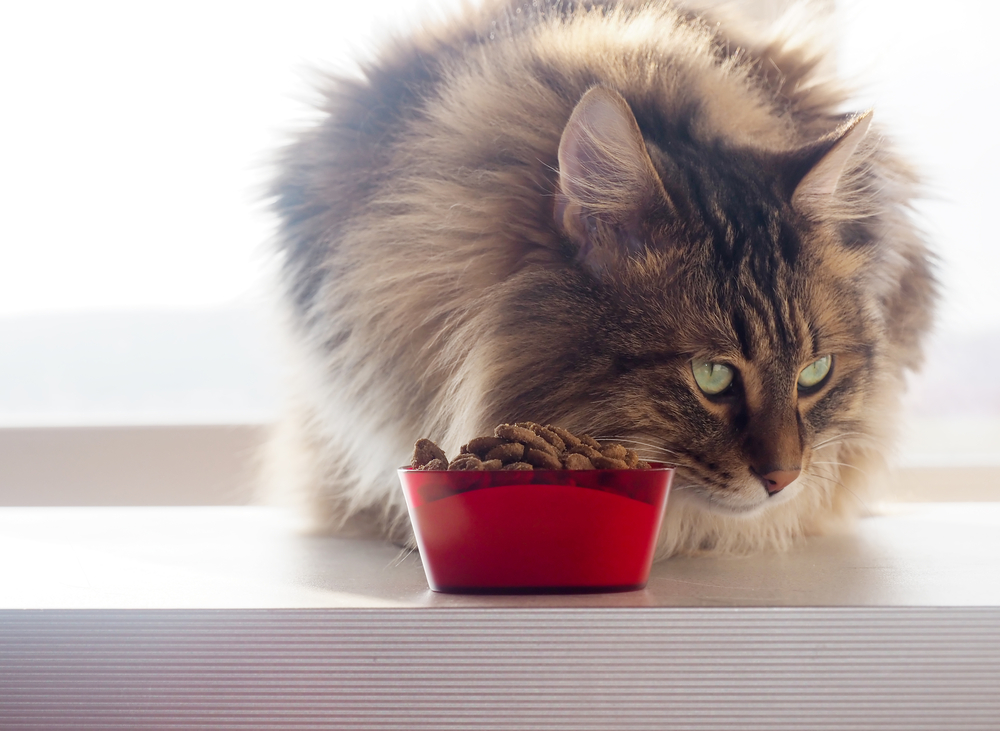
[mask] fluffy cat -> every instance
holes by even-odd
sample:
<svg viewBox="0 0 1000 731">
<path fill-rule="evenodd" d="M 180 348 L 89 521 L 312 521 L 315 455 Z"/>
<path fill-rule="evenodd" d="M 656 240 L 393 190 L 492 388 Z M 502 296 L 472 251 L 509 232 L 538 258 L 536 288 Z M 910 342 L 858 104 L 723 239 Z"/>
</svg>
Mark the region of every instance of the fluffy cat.
<svg viewBox="0 0 1000 731">
<path fill-rule="evenodd" d="M 804 38 L 778 34 L 754 38 L 737 27 L 665 2 L 486 2 L 385 45 L 359 78 L 329 76 L 323 83 L 323 119 L 283 150 L 274 193 L 294 367 L 294 396 L 273 443 L 272 486 L 310 505 L 316 525 L 336 530 L 363 524 L 396 541 L 409 538 L 405 509 L 394 470 L 407 461 L 415 438 L 429 436 L 454 455 L 461 443 L 503 422 L 535 420 L 635 445 L 643 458 L 671 463 L 679 468 L 657 554 L 742 553 L 785 546 L 865 508 L 867 475 L 879 467 L 907 369 L 917 366 L 936 291 L 928 249 L 907 214 L 916 181 L 866 114 L 843 114 L 846 89 L 821 72 L 822 55 Z"/>
</svg>

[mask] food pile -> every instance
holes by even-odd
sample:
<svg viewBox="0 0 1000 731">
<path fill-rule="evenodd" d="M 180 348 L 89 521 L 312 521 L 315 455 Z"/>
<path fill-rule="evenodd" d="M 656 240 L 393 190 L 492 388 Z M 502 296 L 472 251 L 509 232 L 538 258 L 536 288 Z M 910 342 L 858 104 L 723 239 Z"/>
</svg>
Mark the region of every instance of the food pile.
<svg viewBox="0 0 1000 731">
<path fill-rule="evenodd" d="M 435 443 L 427 439 L 421 439 L 416 442 L 410 467 L 419 470 L 526 470 L 539 469 L 562 470 L 617 469 L 649 469 L 651 465 L 639 459 L 635 451 L 616 443 L 603 445 L 588 435 L 577 436 L 562 428 L 550 425 L 543 426 L 532 422 L 513 423 L 496 426 L 493 435 L 474 438 L 461 447 L 460 454 L 450 461 Z"/>
</svg>

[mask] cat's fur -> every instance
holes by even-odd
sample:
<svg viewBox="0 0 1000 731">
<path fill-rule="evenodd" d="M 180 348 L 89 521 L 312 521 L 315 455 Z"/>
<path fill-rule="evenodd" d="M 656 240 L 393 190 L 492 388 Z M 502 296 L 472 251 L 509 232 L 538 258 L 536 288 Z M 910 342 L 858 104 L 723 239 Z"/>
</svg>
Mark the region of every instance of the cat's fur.
<svg viewBox="0 0 1000 731">
<path fill-rule="evenodd" d="M 489 3 L 385 45 L 360 78 L 330 77 L 324 82 L 324 118 L 285 150 L 274 190 L 294 358 L 294 396 L 274 442 L 271 481 L 311 505 L 316 524 L 334 529 L 363 520 L 397 540 L 409 534 L 395 469 L 406 462 L 416 437 L 431 437 L 454 455 L 461 443 L 501 422 L 530 420 L 635 443 L 644 457 L 679 465 L 658 555 L 783 547 L 798 536 L 821 531 L 867 502 L 866 474 L 878 469 L 907 369 L 917 365 L 936 293 L 928 252 L 906 209 L 916 192 L 914 178 L 867 116 L 844 115 L 845 88 L 823 74 L 812 39 L 778 34 L 753 40 L 736 28 L 663 3 L 526 1 Z M 739 372 L 733 390 L 714 400 L 701 393 L 691 375 L 694 356 L 729 364 Z M 799 369 L 832 352 L 834 370 L 818 394 L 797 392 Z M 771 498 L 756 472 L 799 467 L 802 476 Z"/>
</svg>

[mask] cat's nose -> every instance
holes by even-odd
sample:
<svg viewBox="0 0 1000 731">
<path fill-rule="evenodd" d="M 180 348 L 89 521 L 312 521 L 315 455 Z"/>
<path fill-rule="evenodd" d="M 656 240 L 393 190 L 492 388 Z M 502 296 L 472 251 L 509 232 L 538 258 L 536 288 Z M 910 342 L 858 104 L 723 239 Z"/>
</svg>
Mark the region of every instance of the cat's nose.
<svg viewBox="0 0 1000 731">
<path fill-rule="evenodd" d="M 769 495 L 773 495 L 779 492 L 789 485 L 801 474 L 799 469 L 793 470 L 775 470 L 767 473 L 760 476 Z"/>
</svg>

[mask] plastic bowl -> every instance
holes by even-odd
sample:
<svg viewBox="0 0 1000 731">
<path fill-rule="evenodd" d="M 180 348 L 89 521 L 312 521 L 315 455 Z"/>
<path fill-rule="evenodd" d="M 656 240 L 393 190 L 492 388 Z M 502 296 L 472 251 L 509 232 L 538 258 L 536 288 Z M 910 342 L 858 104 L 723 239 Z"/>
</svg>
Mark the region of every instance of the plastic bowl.
<svg viewBox="0 0 1000 731">
<path fill-rule="evenodd" d="M 461 593 L 531 593 L 623 591 L 643 588 L 647 581 L 674 471 L 657 464 L 650 470 L 421 471 L 404 468 L 398 471 L 428 583 L 433 591 Z"/>
</svg>

